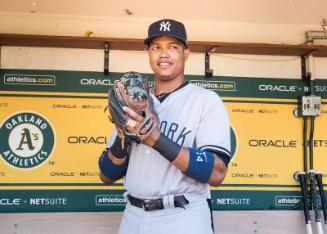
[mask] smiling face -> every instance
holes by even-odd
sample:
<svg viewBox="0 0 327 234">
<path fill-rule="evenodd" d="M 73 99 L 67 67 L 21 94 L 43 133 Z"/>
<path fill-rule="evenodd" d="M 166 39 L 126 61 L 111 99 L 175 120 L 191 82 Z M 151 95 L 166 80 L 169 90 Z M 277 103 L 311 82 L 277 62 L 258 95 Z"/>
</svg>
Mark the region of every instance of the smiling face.
<svg viewBox="0 0 327 234">
<path fill-rule="evenodd" d="M 149 50 L 148 50 L 150 65 L 155 75 L 155 78 L 161 81 L 168 81 L 176 79 L 183 81 L 184 79 L 184 70 L 185 62 L 189 55 L 189 49 L 186 49 L 182 42 L 172 37 L 166 36 L 162 36 L 164 37 L 159 37 L 153 40 L 149 46 Z"/>
</svg>

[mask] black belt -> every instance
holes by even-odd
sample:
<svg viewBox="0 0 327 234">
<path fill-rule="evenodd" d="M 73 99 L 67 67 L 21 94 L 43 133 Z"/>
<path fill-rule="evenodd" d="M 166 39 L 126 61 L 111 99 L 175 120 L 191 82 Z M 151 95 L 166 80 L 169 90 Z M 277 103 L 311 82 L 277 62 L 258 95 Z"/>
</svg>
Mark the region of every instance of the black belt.
<svg viewBox="0 0 327 234">
<path fill-rule="evenodd" d="M 153 199 L 141 199 L 134 197 L 129 194 L 128 193 L 127 198 L 130 201 L 131 205 L 141 208 L 142 208 L 146 211 L 148 211 L 159 210 L 164 209 L 163 198 Z M 174 206 L 176 207 L 185 208 L 184 206 L 188 204 L 190 202 L 184 197 L 186 196 L 175 196 L 174 199 Z"/>
</svg>

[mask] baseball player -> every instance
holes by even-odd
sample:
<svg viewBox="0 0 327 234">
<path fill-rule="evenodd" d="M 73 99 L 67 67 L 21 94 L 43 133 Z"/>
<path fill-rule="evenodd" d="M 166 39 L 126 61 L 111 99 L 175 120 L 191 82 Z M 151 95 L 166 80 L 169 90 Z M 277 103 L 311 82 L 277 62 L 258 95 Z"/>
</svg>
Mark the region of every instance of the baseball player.
<svg viewBox="0 0 327 234">
<path fill-rule="evenodd" d="M 124 184 L 127 190 L 125 194 L 128 201 L 124 213 L 119 230 L 119 234 L 165 234 L 169 233 L 206 234 L 212 233 L 210 209 L 206 200 L 210 196 L 209 185 L 216 186 L 221 184 L 227 172 L 227 167 L 231 157 L 230 150 L 230 125 L 227 112 L 221 99 L 216 93 L 196 86 L 187 82 L 184 76 L 184 66 L 190 52 L 184 25 L 176 20 L 165 19 L 154 22 L 149 26 L 148 35 L 144 42 L 148 47 L 148 53 L 150 65 L 154 73 L 155 83 L 150 95 L 153 101 L 157 117 L 153 119 L 158 122 L 150 126 L 151 130 L 141 143 L 131 142 L 129 150 L 126 149 L 126 141 L 122 139 L 122 131 L 116 129 L 112 134 L 108 143 L 99 160 L 99 166 L 101 173 L 101 178 L 104 183 L 109 184 L 124 177 Z M 127 106 L 122 108 L 130 118 L 126 127 L 131 132 L 140 127 L 145 118 Z"/>
</svg>

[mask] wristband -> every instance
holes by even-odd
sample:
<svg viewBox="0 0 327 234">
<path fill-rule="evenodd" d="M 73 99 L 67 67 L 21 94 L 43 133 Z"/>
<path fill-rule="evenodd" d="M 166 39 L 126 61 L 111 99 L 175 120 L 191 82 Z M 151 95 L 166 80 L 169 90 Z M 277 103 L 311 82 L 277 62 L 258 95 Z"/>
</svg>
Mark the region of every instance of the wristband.
<svg viewBox="0 0 327 234">
<path fill-rule="evenodd" d="M 176 143 L 172 141 L 166 136 L 162 133 L 161 132 L 159 138 L 156 142 L 153 147 L 156 150 L 164 157 L 170 162 L 174 161 L 177 157 L 182 147 Z"/>
<path fill-rule="evenodd" d="M 107 177 L 108 178 L 114 181 L 119 179 L 123 177 L 126 173 L 128 164 L 128 160 L 126 159 L 123 164 L 119 165 L 114 164 L 109 158 L 108 155 L 108 149 L 105 149 L 99 159 L 98 163 L 101 173 Z"/>
<path fill-rule="evenodd" d="M 183 173 L 193 179 L 200 182 L 204 183 L 208 182 L 209 179 L 211 175 L 214 165 L 214 157 L 213 153 L 210 152 L 192 148 L 189 148 L 189 164 L 187 170 Z"/>
<path fill-rule="evenodd" d="M 124 150 L 122 147 L 122 139 L 120 137 L 116 136 L 116 138 L 113 144 L 109 149 L 112 155 L 117 158 L 121 159 L 127 156 L 126 144 L 124 147 Z"/>
</svg>

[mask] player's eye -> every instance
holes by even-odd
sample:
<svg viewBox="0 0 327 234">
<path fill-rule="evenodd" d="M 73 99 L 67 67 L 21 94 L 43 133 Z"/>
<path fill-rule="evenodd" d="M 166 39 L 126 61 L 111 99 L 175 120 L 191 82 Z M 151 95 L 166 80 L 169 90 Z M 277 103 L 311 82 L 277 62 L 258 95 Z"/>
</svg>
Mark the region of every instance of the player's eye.
<svg viewBox="0 0 327 234">
<path fill-rule="evenodd" d="M 159 50 L 160 48 L 160 46 L 158 45 L 151 45 L 150 50 Z"/>
<path fill-rule="evenodd" d="M 179 48 L 176 44 L 173 44 L 169 46 L 169 49 L 174 49 L 175 50 Z"/>
</svg>

